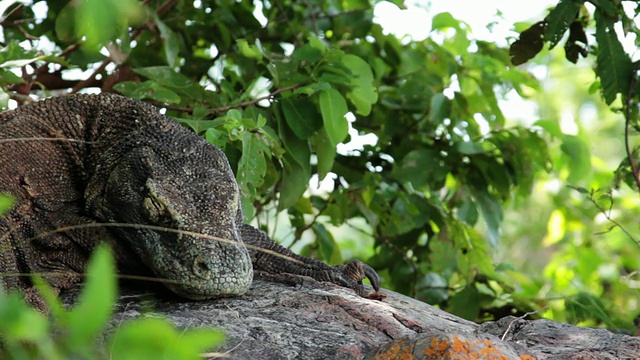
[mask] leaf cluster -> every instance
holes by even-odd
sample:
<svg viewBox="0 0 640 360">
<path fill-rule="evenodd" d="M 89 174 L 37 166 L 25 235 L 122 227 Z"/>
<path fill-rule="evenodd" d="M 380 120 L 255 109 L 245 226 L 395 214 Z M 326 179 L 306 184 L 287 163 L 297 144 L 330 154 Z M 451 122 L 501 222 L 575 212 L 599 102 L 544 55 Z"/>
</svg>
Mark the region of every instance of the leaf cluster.
<svg viewBox="0 0 640 360">
<path fill-rule="evenodd" d="M 638 97 L 632 92 L 638 93 L 638 89 L 632 87 L 640 67 L 637 63 L 633 64 L 629 55 L 623 49 L 616 27 L 621 26 L 623 38 L 629 33 L 638 34 L 638 29 L 633 24 L 633 18 L 638 16 L 640 10 L 636 7 L 634 16 L 626 13 L 620 1 L 610 0 L 586 1 L 561 0 L 549 13 L 543 20 L 522 31 L 518 40 L 511 44 L 510 49 L 511 60 L 514 65 L 522 64 L 533 58 L 542 50 L 544 43 L 548 43 L 550 49 L 554 48 L 561 40 L 567 31 L 569 34 L 564 46 L 566 59 L 576 64 L 580 54 L 584 58 L 590 53 L 596 54 L 596 74 L 600 79 L 600 88 L 607 104 L 611 104 L 619 94 L 625 97 Z M 586 30 L 595 21 L 595 38 L 597 43 L 590 48 Z M 592 15 L 586 10 L 585 3 L 589 3 L 595 7 Z"/>
</svg>

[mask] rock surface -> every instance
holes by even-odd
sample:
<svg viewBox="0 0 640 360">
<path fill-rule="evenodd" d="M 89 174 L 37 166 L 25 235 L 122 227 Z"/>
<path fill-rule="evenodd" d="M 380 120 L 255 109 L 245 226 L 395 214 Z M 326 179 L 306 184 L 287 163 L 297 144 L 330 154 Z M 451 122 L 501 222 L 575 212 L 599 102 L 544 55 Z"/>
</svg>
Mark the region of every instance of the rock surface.
<svg viewBox="0 0 640 360">
<path fill-rule="evenodd" d="M 614 334 L 606 330 L 584 328 L 543 320 L 529 321 L 510 317 L 480 325 L 454 316 L 424 303 L 394 292 L 382 290 L 387 297 L 382 301 L 369 300 L 358 296 L 351 290 L 305 278 L 303 285 L 295 287 L 277 283 L 255 280 L 249 292 L 243 296 L 199 302 L 188 302 L 172 296 L 164 290 L 150 296 L 124 287 L 108 331 L 112 331 L 124 321 L 142 316 L 163 316 L 180 328 L 208 327 L 224 329 L 227 340 L 223 347 L 215 351 L 233 359 L 480 359 L 640 359 L 640 338 Z M 67 295 L 67 302 L 73 297 L 73 291 Z"/>
</svg>

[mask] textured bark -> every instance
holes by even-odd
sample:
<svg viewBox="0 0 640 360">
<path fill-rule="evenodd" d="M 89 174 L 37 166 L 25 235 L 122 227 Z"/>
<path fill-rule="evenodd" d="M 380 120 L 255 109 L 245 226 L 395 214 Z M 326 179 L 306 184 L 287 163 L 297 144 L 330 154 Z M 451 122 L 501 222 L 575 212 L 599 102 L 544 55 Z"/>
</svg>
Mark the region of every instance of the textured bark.
<svg viewBox="0 0 640 360">
<path fill-rule="evenodd" d="M 142 316 L 163 316 L 180 328 L 206 327 L 224 329 L 228 341 L 217 352 L 226 353 L 232 359 L 489 359 L 640 359 L 640 338 L 614 334 L 606 330 L 577 327 L 545 320 L 529 321 L 511 318 L 479 325 L 452 315 L 421 302 L 391 291 L 383 291 L 388 297 L 383 301 L 370 300 L 358 296 L 351 290 L 305 278 L 303 285 L 295 287 L 277 283 L 256 280 L 244 296 L 191 303 L 176 297 L 165 291 L 150 295 L 143 295 L 125 286 L 108 331 L 113 331 L 124 321 Z M 68 302 L 73 296 L 74 290 L 65 297 Z"/>
</svg>

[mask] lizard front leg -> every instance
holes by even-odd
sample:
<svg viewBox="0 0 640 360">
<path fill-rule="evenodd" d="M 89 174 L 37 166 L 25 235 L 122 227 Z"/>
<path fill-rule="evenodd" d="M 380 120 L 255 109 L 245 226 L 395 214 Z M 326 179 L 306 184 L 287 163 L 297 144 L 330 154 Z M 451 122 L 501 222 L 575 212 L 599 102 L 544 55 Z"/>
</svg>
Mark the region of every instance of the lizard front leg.
<svg viewBox="0 0 640 360">
<path fill-rule="evenodd" d="M 276 243 L 263 232 L 249 225 L 243 225 L 241 229 L 242 237 L 249 250 L 255 271 L 275 276 L 284 275 L 297 275 L 308 276 L 320 281 L 327 281 L 335 284 L 353 289 L 359 296 L 379 299 L 378 292 L 380 288 L 380 278 L 374 269 L 358 260 L 354 260 L 344 265 L 330 266 L 323 262 L 298 255 Z M 367 277 L 376 292 L 372 294 L 367 294 L 362 281 Z"/>
</svg>

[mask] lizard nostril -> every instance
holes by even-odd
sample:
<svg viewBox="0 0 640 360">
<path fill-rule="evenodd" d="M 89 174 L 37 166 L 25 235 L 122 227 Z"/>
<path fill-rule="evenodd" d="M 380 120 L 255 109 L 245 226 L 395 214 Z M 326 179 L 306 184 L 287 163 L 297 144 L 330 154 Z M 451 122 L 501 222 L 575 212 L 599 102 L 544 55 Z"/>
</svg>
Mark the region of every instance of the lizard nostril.
<svg viewBox="0 0 640 360">
<path fill-rule="evenodd" d="M 201 256 L 197 255 L 193 265 L 193 270 L 196 275 L 204 279 L 209 280 L 211 277 L 211 273 L 209 268 L 205 261 L 203 260 Z"/>
</svg>

